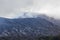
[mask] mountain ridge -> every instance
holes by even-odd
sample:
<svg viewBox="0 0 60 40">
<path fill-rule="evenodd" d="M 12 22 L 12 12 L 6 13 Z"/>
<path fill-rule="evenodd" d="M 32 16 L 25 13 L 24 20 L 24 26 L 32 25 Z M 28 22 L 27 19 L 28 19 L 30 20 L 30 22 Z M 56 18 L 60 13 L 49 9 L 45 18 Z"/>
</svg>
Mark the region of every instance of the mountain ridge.
<svg viewBox="0 0 60 40">
<path fill-rule="evenodd" d="M 36 17 L 36 18 L 17 18 L 17 19 L 7 19 L 7 18 L 0 18 L 0 21 L 3 21 L 1 19 L 3 19 L 5 22 L 2 22 L 2 25 L 1 22 L 0 22 L 0 34 L 1 34 L 1 36 L 8 36 L 8 35 L 12 35 L 13 34 L 14 37 L 17 34 L 24 37 L 24 36 L 27 36 L 27 37 L 30 36 L 30 37 L 35 37 L 40 35 L 40 36 L 49 36 L 50 35 L 56 36 L 57 35 L 60 34 L 60 26 L 57 25 L 53 23 L 48 20 L 45 19 L 41 17 Z M 25 35 L 23 36 L 23 35 Z"/>
</svg>

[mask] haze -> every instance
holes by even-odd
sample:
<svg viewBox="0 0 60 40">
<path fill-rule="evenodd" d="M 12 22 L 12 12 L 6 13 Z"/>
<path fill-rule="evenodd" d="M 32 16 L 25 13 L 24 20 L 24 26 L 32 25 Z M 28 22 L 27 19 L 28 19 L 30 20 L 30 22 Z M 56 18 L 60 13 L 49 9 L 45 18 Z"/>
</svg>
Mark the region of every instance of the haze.
<svg viewBox="0 0 60 40">
<path fill-rule="evenodd" d="M 60 0 L 0 0 L 0 17 L 13 18 L 20 16 L 22 16 L 24 12 L 35 12 L 30 14 L 31 13 L 27 13 L 31 16 L 33 14 L 45 14 L 52 17 L 60 19 Z"/>
</svg>

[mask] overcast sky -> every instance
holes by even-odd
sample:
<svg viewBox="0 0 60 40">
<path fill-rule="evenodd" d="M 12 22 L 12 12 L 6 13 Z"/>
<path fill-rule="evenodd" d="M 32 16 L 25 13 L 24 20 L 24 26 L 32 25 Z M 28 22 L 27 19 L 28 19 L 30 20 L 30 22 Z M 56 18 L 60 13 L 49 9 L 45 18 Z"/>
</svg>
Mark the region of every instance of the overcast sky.
<svg viewBox="0 0 60 40">
<path fill-rule="evenodd" d="M 0 17 L 12 18 L 22 15 L 21 11 L 22 12 L 36 12 L 36 14 L 41 14 L 39 13 L 44 14 L 51 16 L 51 17 L 60 18 L 60 0 L 0 0 Z"/>
</svg>

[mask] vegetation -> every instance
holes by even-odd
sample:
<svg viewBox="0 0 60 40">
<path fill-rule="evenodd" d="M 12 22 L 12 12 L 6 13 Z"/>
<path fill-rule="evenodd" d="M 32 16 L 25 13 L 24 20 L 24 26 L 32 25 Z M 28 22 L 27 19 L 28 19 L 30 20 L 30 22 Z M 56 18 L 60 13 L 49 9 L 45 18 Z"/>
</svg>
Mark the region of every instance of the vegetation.
<svg viewBox="0 0 60 40">
<path fill-rule="evenodd" d="M 27 18 L 23 19 L 19 19 L 7 20 L 3 21 L 5 22 L 0 22 L 1 23 L 2 23 L 0 26 L 0 31 L 1 29 L 0 34 L 1 32 L 0 36 L 0 40 L 60 40 L 60 35 L 56 36 L 57 33 L 58 34 L 60 31 L 60 26 L 56 25 L 53 23 L 47 20 L 40 18 Z M 55 36 L 52 36 L 54 33 Z M 51 35 L 50 36 L 46 36 L 47 35 Z M 44 35 L 45 35 L 45 36 L 41 36 Z M 52 32 L 52 35 L 51 34 Z"/>
<path fill-rule="evenodd" d="M 0 37 L 0 40 L 60 40 L 60 36 L 50 36 L 38 37 L 35 38 L 25 37 L 13 36 L 7 36 L 3 37 Z"/>
</svg>

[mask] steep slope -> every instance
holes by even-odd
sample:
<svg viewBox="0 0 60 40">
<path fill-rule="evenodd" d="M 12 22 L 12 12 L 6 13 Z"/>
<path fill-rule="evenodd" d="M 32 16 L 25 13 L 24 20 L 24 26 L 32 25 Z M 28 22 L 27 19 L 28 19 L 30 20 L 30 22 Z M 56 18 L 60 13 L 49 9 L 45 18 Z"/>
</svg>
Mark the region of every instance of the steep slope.
<svg viewBox="0 0 60 40">
<path fill-rule="evenodd" d="M 7 36 L 11 35 L 14 36 L 18 35 L 24 37 L 29 37 L 27 36 L 32 37 L 45 36 L 53 35 L 54 36 L 59 34 L 60 32 L 60 26 L 56 25 L 51 22 L 48 21 L 48 20 L 41 18 L 19 18 L 17 19 L 4 19 L 3 18 L 4 22 L 0 22 L 0 33 L 1 35 L 0 36 Z M 2 20 L 1 17 L 0 20 Z M 1 23 L 2 23 L 2 24 L 1 25 Z"/>
<path fill-rule="evenodd" d="M 19 19 L 13 20 L 18 24 L 20 24 L 21 28 L 24 28 L 22 30 L 27 30 L 28 32 L 27 34 L 31 33 L 31 35 L 35 34 L 36 35 L 46 35 L 44 36 L 49 35 L 56 35 L 58 32 L 59 34 L 60 28 L 58 25 L 53 24 L 53 23 L 41 18 L 26 18 L 24 19 Z M 17 20 L 18 20 L 18 21 L 17 22 Z M 25 29 L 25 28 L 26 28 L 27 29 Z M 25 32 L 26 31 L 24 31 L 24 32 Z M 29 31 L 30 31 L 31 32 L 29 32 Z M 34 31 L 34 32 L 33 33 L 33 31 Z"/>
</svg>

